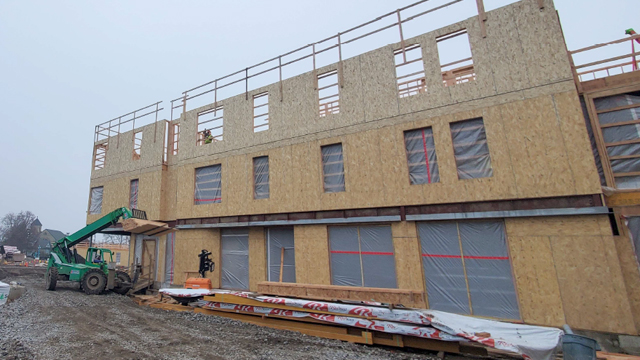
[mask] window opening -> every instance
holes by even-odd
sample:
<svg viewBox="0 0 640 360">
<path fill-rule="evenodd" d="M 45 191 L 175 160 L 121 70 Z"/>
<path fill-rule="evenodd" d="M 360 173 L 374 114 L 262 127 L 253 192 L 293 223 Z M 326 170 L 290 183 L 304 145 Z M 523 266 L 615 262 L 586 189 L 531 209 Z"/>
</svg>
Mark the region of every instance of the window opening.
<svg viewBox="0 0 640 360">
<path fill-rule="evenodd" d="M 426 184 L 439 182 L 439 172 L 435 147 L 433 134 L 431 126 L 424 128 L 405 131 L 404 136 L 409 174 L 411 184 Z"/>
<path fill-rule="evenodd" d="M 517 297 L 515 290 L 503 221 L 466 221 L 454 222 L 434 221 L 426 223 L 418 223 L 418 233 L 420 238 L 424 272 L 430 308 L 453 313 L 511 319 L 520 319 Z"/>
<path fill-rule="evenodd" d="M 318 83 L 319 109 L 319 115 L 322 117 L 332 114 L 338 114 L 340 109 L 339 102 L 339 91 L 338 72 L 336 70 L 317 75 Z"/>
<path fill-rule="evenodd" d="M 324 192 L 328 193 L 345 191 L 345 183 L 344 168 L 342 148 L 342 144 L 334 144 L 321 147 L 322 157 Z"/>
<path fill-rule="evenodd" d="M 294 232 L 292 227 L 277 227 L 267 229 L 268 259 L 269 268 L 268 275 L 268 281 L 296 283 L 295 264 Z"/>
<path fill-rule="evenodd" d="M 422 50 L 420 44 L 414 44 L 398 50 L 394 51 L 394 55 L 397 83 L 399 97 L 406 97 L 427 92 L 424 68 L 424 63 L 422 57 Z"/>
<path fill-rule="evenodd" d="M 390 226 L 338 226 L 329 228 L 332 285 L 357 286 L 387 288 L 397 288 L 394 251 Z"/>
<path fill-rule="evenodd" d="M 488 177 L 492 177 L 492 171 L 490 155 L 484 126 L 482 117 L 476 119 L 468 120 L 452 123 L 450 125 L 458 176 L 459 179 L 468 179 Z"/>
<path fill-rule="evenodd" d="M 221 164 L 211 166 L 205 167 L 195 169 L 195 190 L 194 199 L 195 205 L 199 205 L 213 203 L 221 203 Z"/>
<path fill-rule="evenodd" d="M 129 208 L 132 209 L 137 209 L 138 207 L 138 190 L 139 180 L 135 179 L 130 181 L 130 191 Z"/>
<path fill-rule="evenodd" d="M 173 155 L 177 155 L 179 150 L 179 143 L 180 127 L 180 123 L 175 123 L 177 124 L 173 124 L 172 143 L 172 153 Z"/>
<path fill-rule="evenodd" d="M 262 157 L 257 157 L 253 159 L 254 185 L 254 199 L 264 199 L 269 198 L 269 159 L 267 155 Z"/>
<path fill-rule="evenodd" d="M 269 129 L 269 96 L 268 91 L 260 94 L 253 96 L 253 111 L 254 129 L 254 133 L 257 132 L 264 131 Z"/>
<path fill-rule="evenodd" d="M 143 132 L 141 131 L 137 131 L 139 132 L 134 132 L 134 138 L 133 143 L 134 141 L 133 152 L 133 160 L 139 160 L 141 155 L 141 148 L 142 144 Z"/>
<path fill-rule="evenodd" d="M 105 142 L 101 144 L 97 144 L 95 147 L 94 158 L 94 170 L 97 170 L 102 169 L 105 167 L 106 157 L 106 153 L 108 149 L 108 142 Z"/>
<path fill-rule="evenodd" d="M 466 28 L 458 31 L 436 38 L 440 63 L 441 65 L 442 79 L 444 86 L 451 86 L 475 80 L 476 77 L 469 38 Z"/>
<path fill-rule="evenodd" d="M 210 144 L 214 142 L 223 141 L 223 123 L 224 111 L 222 106 L 202 112 L 198 114 L 197 139 L 196 145 Z"/>
<path fill-rule="evenodd" d="M 95 187 L 91 189 L 90 200 L 89 213 L 92 214 L 101 214 L 103 195 L 103 188 L 102 186 L 100 187 Z"/>
</svg>

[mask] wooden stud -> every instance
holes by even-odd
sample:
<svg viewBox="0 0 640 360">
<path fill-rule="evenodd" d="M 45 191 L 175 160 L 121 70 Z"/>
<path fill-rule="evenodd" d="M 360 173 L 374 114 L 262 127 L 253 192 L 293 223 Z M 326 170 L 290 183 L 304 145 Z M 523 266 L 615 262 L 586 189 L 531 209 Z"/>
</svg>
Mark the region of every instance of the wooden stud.
<svg viewBox="0 0 640 360">
<path fill-rule="evenodd" d="M 283 280 L 283 271 L 284 255 L 285 249 L 283 246 L 281 249 L 280 265 L 279 282 L 282 282 Z"/>
<path fill-rule="evenodd" d="M 401 42 L 401 46 L 403 54 L 403 62 L 407 63 L 406 55 L 404 38 L 403 37 L 402 23 L 401 18 L 400 11 L 398 8 L 397 13 L 397 15 L 399 31 Z"/>
<path fill-rule="evenodd" d="M 486 22 L 487 19 L 484 6 L 483 0 L 476 0 L 478 12 L 478 18 L 481 30 L 482 37 L 485 38 L 487 37 Z"/>
</svg>

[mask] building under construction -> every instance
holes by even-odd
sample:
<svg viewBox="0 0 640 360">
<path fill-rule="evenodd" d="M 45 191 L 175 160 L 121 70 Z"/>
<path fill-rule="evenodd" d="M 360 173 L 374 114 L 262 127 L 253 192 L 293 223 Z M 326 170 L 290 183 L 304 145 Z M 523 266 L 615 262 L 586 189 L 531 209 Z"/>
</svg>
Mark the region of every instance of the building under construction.
<svg viewBox="0 0 640 360">
<path fill-rule="evenodd" d="M 640 84 L 633 33 L 616 41 L 573 51 L 568 50 L 552 0 L 522 0 L 486 13 L 481 1 L 456 0 L 447 5 L 471 7 L 475 16 L 412 38 L 403 29 L 438 11 L 440 7 L 415 9 L 425 1 L 394 11 L 366 24 L 191 89 L 164 106 L 160 102 L 96 126 L 87 223 L 120 206 L 144 209 L 149 219 L 168 224 L 131 238 L 129 265 L 140 263 L 151 287 L 180 285 L 198 270 L 198 254 L 203 248 L 212 251 L 217 270 L 209 275 L 215 287 L 312 298 L 370 300 L 525 323 L 558 327 L 566 323 L 577 329 L 636 335 L 640 330 L 640 276 L 636 244 L 640 228 Z M 398 41 L 348 58 L 344 53 L 347 46 L 389 30 Z M 592 52 L 624 45 L 626 52 L 579 62 Z M 171 114 L 169 121 L 158 119 L 162 109 Z M 158 237 L 168 226 L 179 231 Z M 266 77 L 274 82 L 256 88 Z"/>
</svg>

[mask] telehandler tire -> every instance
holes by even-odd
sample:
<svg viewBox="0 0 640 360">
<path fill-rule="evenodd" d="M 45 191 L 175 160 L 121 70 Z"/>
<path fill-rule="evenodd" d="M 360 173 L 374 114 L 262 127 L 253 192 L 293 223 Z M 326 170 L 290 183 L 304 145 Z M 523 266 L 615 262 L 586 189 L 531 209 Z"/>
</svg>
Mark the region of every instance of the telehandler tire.
<svg viewBox="0 0 640 360">
<path fill-rule="evenodd" d="M 117 283 L 116 287 L 114 287 L 113 291 L 121 295 L 125 295 L 132 288 L 132 284 L 130 276 L 125 272 L 123 271 L 116 271 L 116 277 Z M 127 283 L 127 285 L 123 285 L 123 283 Z"/>
<path fill-rule="evenodd" d="M 107 279 L 103 271 L 96 269 L 91 269 L 86 272 L 81 281 L 81 286 L 84 292 L 89 295 L 97 295 L 102 293 L 106 287 Z"/>
<path fill-rule="evenodd" d="M 47 290 L 54 291 L 56 287 L 58 275 L 58 270 L 57 268 L 52 266 L 48 270 L 45 276 L 45 285 Z"/>
</svg>

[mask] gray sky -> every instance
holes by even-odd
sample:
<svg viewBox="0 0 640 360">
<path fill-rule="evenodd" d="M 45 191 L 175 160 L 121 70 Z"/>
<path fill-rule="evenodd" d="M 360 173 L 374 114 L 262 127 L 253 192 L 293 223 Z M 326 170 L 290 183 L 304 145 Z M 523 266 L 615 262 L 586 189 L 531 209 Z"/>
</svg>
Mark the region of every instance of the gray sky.
<svg viewBox="0 0 640 360">
<path fill-rule="evenodd" d="M 73 233 L 85 224 L 88 197 L 94 125 L 160 100 L 167 102 L 190 88 L 342 31 L 415 1 L 351 0 L 297 1 L 289 0 L 255 1 L 54 1 L 0 0 L 0 189 L 0 215 L 28 209 L 40 217 L 44 227 Z M 556 0 L 568 46 L 573 49 L 621 38 L 627 28 L 634 27 L 640 32 L 640 0 L 610 0 L 603 6 L 601 0 Z M 476 1 L 466 0 L 458 5 L 464 10 L 445 10 L 407 27 L 407 37 L 432 30 L 468 17 Z M 372 46 L 355 44 L 346 51 L 348 57 L 399 40 L 391 36 L 388 41 Z M 487 11 L 514 0 L 485 0 Z M 446 1 L 432 0 L 433 5 Z"/>
</svg>

